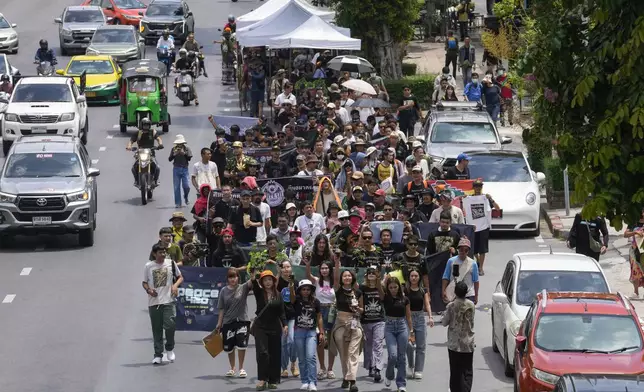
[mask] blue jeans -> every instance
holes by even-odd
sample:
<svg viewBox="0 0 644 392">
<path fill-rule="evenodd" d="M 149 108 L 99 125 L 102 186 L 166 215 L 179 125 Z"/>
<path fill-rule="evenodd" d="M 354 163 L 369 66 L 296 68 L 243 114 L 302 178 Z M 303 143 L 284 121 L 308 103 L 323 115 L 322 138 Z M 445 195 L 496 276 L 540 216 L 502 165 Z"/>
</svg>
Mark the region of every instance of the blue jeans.
<svg viewBox="0 0 644 392">
<path fill-rule="evenodd" d="M 175 205 L 181 205 L 181 188 L 183 188 L 184 194 L 184 199 L 187 201 L 190 188 L 188 173 L 188 168 L 180 167 L 173 167 L 173 175 L 174 197 Z"/>
<path fill-rule="evenodd" d="M 289 362 L 294 363 L 297 359 L 297 352 L 294 345 L 294 329 L 295 320 L 288 320 L 288 335 L 282 335 L 281 356 L 281 366 L 282 370 L 288 369 Z"/>
<path fill-rule="evenodd" d="M 412 325 L 415 335 L 415 347 L 409 344 L 407 348 L 407 361 L 410 369 L 412 369 L 416 372 L 422 373 L 424 368 L 426 344 L 426 327 L 425 312 L 421 311 L 412 312 Z"/>
<path fill-rule="evenodd" d="M 315 329 L 304 329 L 296 328 L 294 335 L 295 350 L 299 361 L 300 379 L 303 384 L 308 384 L 317 385 L 317 369 L 316 365 L 317 357 L 316 353 L 317 347 L 317 338 Z"/>
<path fill-rule="evenodd" d="M 494 122 L 498 121 L 501 107 L 500 108 L 500 104 L 496 104 L 492 105 L 486 105 L 486 110 Z"/>
<path fill-rule="evenodd" d="M 385 326 L 385 338 L 388 354 L 387 366 L 385 375 L 388 380 L 394 380 L 394 371 L 396 370 L 395 378 L 397 388 L 406 387 L 406 350 L 408 343 L 409 332 L 407 322 L 405 318 L 387 318 Z"/>
<path fill-rule="evenodd" d="M 464 88 L 469 83 L 472 81 L 472 68 L 462 68 L 463 84 Z"/>
</svg>

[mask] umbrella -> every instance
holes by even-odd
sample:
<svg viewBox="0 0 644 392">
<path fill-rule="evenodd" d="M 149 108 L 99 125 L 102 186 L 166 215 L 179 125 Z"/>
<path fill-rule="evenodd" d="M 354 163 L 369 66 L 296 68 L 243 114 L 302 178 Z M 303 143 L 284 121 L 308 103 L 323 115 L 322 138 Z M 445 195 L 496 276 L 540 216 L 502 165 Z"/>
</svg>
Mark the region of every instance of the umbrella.
<svg viewBox="0 0 644 392">
<path fill-rule="evenodd" d="M 370 62 L 363 58 L 351 55 L 346 55 L 342 56 L 337 56 L 329 61 L 327 64 L 327 67 L 333 70 L 344 72 L 361 73 L 368 73 L 375 72 L 375 68 Z"/>
<path fill-rule="evenodd" d="M 350 107 L 367 108 L 389 108 L 390 104 L 382 99 L 376 98 L 358 98 Z"/>
<path fill-rule="evenodd" d="M 365 81 L 358 79 L 351 79 L 342 83 L 342 85 L 348 89 L 352 90 L 371 95 L 375 95 L 377 94 L 375 90 L 372 85 Z"/>
</svg>

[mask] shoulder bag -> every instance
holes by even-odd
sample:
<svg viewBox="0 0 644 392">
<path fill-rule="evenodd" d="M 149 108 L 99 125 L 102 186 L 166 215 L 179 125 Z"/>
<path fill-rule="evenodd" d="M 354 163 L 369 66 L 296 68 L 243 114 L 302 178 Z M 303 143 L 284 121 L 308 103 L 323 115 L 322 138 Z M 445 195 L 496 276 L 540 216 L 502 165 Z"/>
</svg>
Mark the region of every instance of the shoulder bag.
<svg viewBox="0 0 644 392">
<path fill-rule="evenodd" d="M 256 317 L 252 320 L 250 325 L 249 332 L 252 336 L 255 336 L 255 332 L 254 329 L 256 322 L 257 319 L 261 317 L 268 307 L 270 302 L 271 301 L 267 301 L 266 305 L 265 305 Z"/>
<path fill-rule="evenodd" d="M 587 222 L 589 223 L 585 225 L 588 233 L 589 239 L 589 246 L 592 251 L 598 253 L 601 251 L 602 245 L 601 243 L 595 240 L 592 236 L 590 229 L 590 222 Z"/>
</svg>

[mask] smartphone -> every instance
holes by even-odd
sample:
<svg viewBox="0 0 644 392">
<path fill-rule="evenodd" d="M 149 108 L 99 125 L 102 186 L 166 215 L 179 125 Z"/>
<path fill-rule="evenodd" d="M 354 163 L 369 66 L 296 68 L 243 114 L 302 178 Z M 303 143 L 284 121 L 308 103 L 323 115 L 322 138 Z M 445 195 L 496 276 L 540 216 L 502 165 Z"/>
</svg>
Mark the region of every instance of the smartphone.
<svg viewBox="0 0 644 392">
<path fill-rule="evenodd" d="M 289 276 L 289 280 L 292 282 L 295 282 L 295 277 L 293 274 Z"/>
<path fill-rule="evenodd" d="M 458 277 L 460 274 L 460 266 L 459 264 L 455 264 L 452 266 L 453 270 L 453 275 L 454 277 Z"/>
</svg>

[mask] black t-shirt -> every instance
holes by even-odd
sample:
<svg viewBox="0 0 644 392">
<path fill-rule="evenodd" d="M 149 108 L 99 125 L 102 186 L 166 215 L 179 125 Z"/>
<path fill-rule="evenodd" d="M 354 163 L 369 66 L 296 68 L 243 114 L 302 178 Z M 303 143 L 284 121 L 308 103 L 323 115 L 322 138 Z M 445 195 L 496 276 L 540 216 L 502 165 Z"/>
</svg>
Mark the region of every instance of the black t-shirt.
<svg viewBox="0 0 644 392">
<path fill-rule="evenodd" d="M 360 290 L 363 294 L 364 310 L 361 321 L 364 324 L 372 323 L 377 322 L 384 321 L 384 310 L 380 295 L 377 288 L 371 288 L 365 285 L 360 285 Z"/>
<path fill-rule="evenodd" d="M 256 310 L 255 314 L 258 315 L 266 306 L 266 308 L 261 315 L 261 317 L 257 317 L 255 321 L 257 325 L 265 330 L 269 330 L 273 332 L 281 331 L 282 325 L 286 325 L 287 321 L 286 316 L 285 318 L 284 304 L 280 295 L 278 294 L 276 298 L 270 301 L 267 307 L 264 291 L 259 285 L 259 284 L 256 280 L 252 283 L 253 292 L 256 302 Z"/>
<path fill-rule="evenodd" d="M 414 269 L 418 270 L 421 276 L 427 275 L 427 270 L 421 254 L 411 257 L 405 252 L 399 254 L 397 258 L 394 263 L 399 264 L 403 272 L 403 275 L 406 281 L 408 280 L 410 270 Z"/>
<path fill-rule="evenodd" d="M 402 252 L 404 248 L 402 244 L 396 243 L 392 243 L 389 247 L 385 247 L 381 244 L 377 245 L 381 254 L 382 258 L 381 262 L 381 266 L 387 267 L 391 265 L 391 264 L 395 258 L 396 254 Z"/>
<path fill-rule="evenodd" d="M 316 328 L 317 324 L 317 318 L 320 313 L 320 303 L 318 299 L 314 299 L 314 302 L 300 300 L 296 301 L 293 307 L 294 311 L 295 326 L 299 328 L 311 330 Z"/>
<path fill-rule="evenodd" d="M 147 132 L 140 131 L 132 135 L 130 139 L 131 143 L 137 143 L 137 147 L 140 149 L 147 149 L 155 147 L 155 140 L 157 136 L 155 130 L 151 130 Z"/>
<path fill-rule="evenodd" d="M 239 200 L 231 198 L 231 200 L 227 201 L 221 199 L 215 203 L 215 217 L 219 217 L 223 218 L 227 223 L 230 216 L 230 214 L 233 208 L 239 206 L 240 204 Z"/>
<path fill-rule="evenodd" d="M 417 210 L 421 212 L 427 217 L 431 217 L 432 212 L 439 207 L 434 203 L 427 204 L 421 203 L 417 208 Z"/>
<path fill-rule="evenodd" d="M 406 295 L 409 300 L 410 306 L 411 311 L 424 311 L 424 296 L 425 292 L 421 287 L 417 290 L 412 290 L 410 289 L 406 290 Z"/>
<path fill-rule="evenodd" d="M 233 226 L 236 240 L 241 243 L 251 243 L 256 241 L 257 227 L 253 227 L 245 228 L 244 225 L 243 218 L 244 214 L 249 214 L 251 222 L 263 222 L 259 208 L 251 204 L 248 208 L 244 208 L 240 205 L 239 207 L 232 209 L 230 214 L 229 223 Z"/>
<path fill-rule="evenodd" d="M 272 159 L 264 164 L 264 172 L 268 178 L 275 178 L 284 177 L 288 176 L 288 167 L 283 161 L 275 162 Z"/>
<path fill-rule="evenodd" d="M 285 315 L 288 320 L 291 320 L 295 318 L 295 310 L 293 304 L 290 299 L 290 292 L 287 297 L 283 296 L 284 305 L 285 309 Z M 282 293 L 285 288 L 288 290 L 289 282 L 281 277 L 278 278 L 278 282 L 277 286 L 278 292 Z"/>
<path fill-rule="evenodd" d="M 417 113 L 419 106 L 418 101 L 415 96 L 411 95 L 408 97 L 403 96 L 399 102 L 399 106 L 405 106 L 411 104 L 413 104 L 412 108 L 408 109 L 400 110 L 399 113 L 399 121 L 408 121 L 416 119 Z"/>
<path fill-rule="evenodd" d="M 470 179 L 470 174 L 469 167 L 466 167 L 465 170 L 461 172 L 456 166 L 453 166 L 449 168 L 448 169 L 445 176 L 446 181 L 447 180 L 465 180 Z"/>
<path fill-rule="evenodd" d="M 442 252 L 447 251 L 450 247 L 456 249 L 457 245 L 460 240 L 460 236 L 455 230 L 451 229 L 448 231 L 441 231 L 440 229 L 430 233 L 427 242 L 426 254 L 429 255 Z"/>
<path fill-rule="evenodd" d="M 341 287 L 336 292 L 336 307 L 338 311 L 348 312 L 352 312 L 350 305 L 353 297 L 357 302 L 363 296 L 362 291 L 358 290 L 350 290 L 348 291 Z"/>
<path fill-rule="evenodd" d="M 391 295 L 386 295 L 383 302 L 384 302 L 385 314 L 389 317 L 406 317 L 406 307 L 409 303 L 409 299 L 407 297 L 399 298 L 392 297 Z"/>
<path fill-rule="evenodd" d="M 358 248 L 355 248 L 352 254 L 353 258 L 352 263 L 353 268 L 354 267 L 364 268 L 373 265 L 381 265 L 383 258 L 379 248 L 375 248 L 375 250 L 369 250 L 369 251 Z"/>
<path fill-rule="evenodd" d="M 233 267 L 238 268 L 246 264 L 246 261 L 243 253 L 238 249 L 233 249 L 232 251 L 228 251 L 224 250 L 218 251 L 212 254 L 209 267 L 218 267 L 229 268 Z"/>
</svg>

